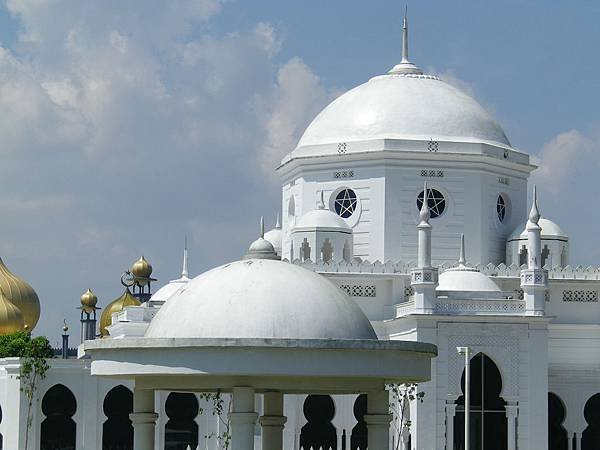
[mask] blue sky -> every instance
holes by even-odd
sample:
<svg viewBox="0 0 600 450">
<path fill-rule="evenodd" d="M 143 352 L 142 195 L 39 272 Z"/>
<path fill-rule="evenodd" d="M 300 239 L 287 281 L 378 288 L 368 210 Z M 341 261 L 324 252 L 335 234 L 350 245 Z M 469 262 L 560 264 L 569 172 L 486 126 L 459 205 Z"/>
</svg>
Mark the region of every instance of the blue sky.
<svg viewBox="0 0 600 450">
<path fill-rule="evenodd" d="M 0 254 L 10 268 L 31 282 L 40 296 L 44 313 L 38 332 L 58 337 L 64 316 L 76 330 L 78 296 L 90 286 L 104 304 L 120 295 L 119 275 L 142 253 L 155 265 L 155 275 L 163 282 L 178 275 L 184 233 L 189 235 L 191 272 L 196 273 L 238 257 L 255 235 L 258 215 L 273 216 L 279 205 L 279 188 L 270 168 L 291 149 L 309 120 L 336 95 L 388 70 L 399 60 L 403 3 L 396 1 L 329 0 L 325 1 L 227 0 L 149 0 L 81 2 L 77 0 L 8 0 L 0 9 L 0 154 L 4 162 L 0 167 Z M 499 120 L 514 146 L 534 155 L 543 167 L 534 177 L 540 188 L 542 213 L 560 224 L 571 235 L 573 262 L 585 265 L 600 264 L 600 246 L 595 235 L 600 213 L 595 182 L 600 164 L 600 30 L 600 3 L 595 1 L 422 1 L 409 3 L 411 59 L 427 71 L 437 73 L 468 90 Z"/>
</svg>

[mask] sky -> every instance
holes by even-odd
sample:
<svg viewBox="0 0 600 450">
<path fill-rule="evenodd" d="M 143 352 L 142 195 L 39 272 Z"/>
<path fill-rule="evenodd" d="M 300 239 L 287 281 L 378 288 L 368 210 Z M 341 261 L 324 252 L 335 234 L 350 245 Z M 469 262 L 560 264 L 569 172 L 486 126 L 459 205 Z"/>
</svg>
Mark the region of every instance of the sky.
<svg viewBox="0 0 600 450">
<path fill-rule="evenodd" d="M 179 275 L 184 238 L 187 234 L 192 275 L 240 257 L 258 233 L 258 218 L 263 214 L 271 227 L 280 204 L 280 186 L 273 169 L 284 154 L 292 150 L 309 121 L 336 96 L 386 71 L 400 60 L 403 2 L 387 0 L 364 1 L 354 0 L 94 0 L 5 0 L 0 7 L 0 255 L 10 269 L 34 286 L 42 302 L 42 319 L 35 332 L 47 335 L 57 345 L 64 317 L 70 323 L 73 341 L 77 344 L 79 296 L 90 286 L 103 306 L 121 294 L 120 276 L 142 253 L 153 264 L 158 286 Z M 429 73 L 434 73 L 467 91 L 497 118 L 514 146 L 529 153 L 540 167 L 531 179 L 539 185 L 541 214 L 559 223 L 571 237 L 572 263 L 600 266 L 600 243 L 596 233 L 600 210 L 597 181 L 600 164 L 600 30 L 600 1 L 535 1 L 423 0 L 409 2 L 410 58 Z"/>
</svg>

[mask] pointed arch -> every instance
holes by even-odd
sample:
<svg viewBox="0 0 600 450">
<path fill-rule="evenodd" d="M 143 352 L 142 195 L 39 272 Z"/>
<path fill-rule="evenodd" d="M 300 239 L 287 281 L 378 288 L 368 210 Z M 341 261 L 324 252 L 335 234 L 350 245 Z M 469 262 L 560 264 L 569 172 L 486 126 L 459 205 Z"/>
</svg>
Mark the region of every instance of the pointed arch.
<svg viewBox="0 0 600 450">
<path fill-rule="evenodd" d="M 507 430 L 506 403 L 501 396 L 503 384 L 500 370 L 494 361 L 486 353 L 478 353 L 471 358 L 470 398 L 470 450 L 503 450 L 507 448 Z M 463 394 L 456 400 L 457 408 L 454 423 L 454 450 L 462 450 L 464 445 L 464 422 L 465 418 L 464 409 L 465 376 L 464 369 L 461 378 L 461 390 Z"/>
<path fill-rule="evenodd" d="M 597 393 L 588 399 L 584 407 L 584 417 L 587 424 L 586 429 L 582 432 L 581 450 L 596 450 L 600 443 L 600 393 Z"/>
<path fill-rule="evenodd" d="M 548 396 L 548 446 L 549 450 L 567 450 L 568 448 L 567 442 L 568 442 L 567 432 L 563 425 L 566 415 L 566 409 L 563 402 L 559 396 L 549 391 Z"/>
<path fill-rule="evenodd" d="M 308 395 L 303 406 L 303 410 L 307 423 L 302 427 L 300 437 L 300 446 L 306 449 L 314 448 L 317 449 L 321 447 L 326 448 L 337 448 L 337 438 L 335 426 L 331 423 L 335 415 L 335 405 L 333 399 L 328 395 Z"/>
<path fill-rule="evenodd" d="M 367 449 L 367 426 L 364 417 L 367 412 L 367 394 L 361 394 L 355 400 L 353 408 L 353 413 L 357 423 L 352 429 L 350 450 Z"/>
<path fill-rule="evenodd" d="M 122 385 L 117 385 L 110 390 L 106 395 L 103 402 L 103 410 L 107 420 L 103 423 L 102 430 L 102 450 L 133 450 L 133 427 L 129 416 L 133 411 L 133 394 L 130 389 Z"/>
<path fill-rule="evenodd" d="M 165 450 L 186 450 L 188 447 L 193 449 L 198 446 L 198 424 L 194 421 L 199 412 L 199 403 L 196 396 L 191 393 L 185 393 L 171 392 L 168 396 L 165 403 L 165 411 L 168 418 L 169 419 L 165 425 Z"/>
<path fill-rule="evenodd" d="M 46 418 L 41 423 L 40 446 L 40 450 L 53 450 L 59 448 L 62 450 L 75 450 L 76 442 L 76 424 L 72 417 L 75 413 L 77 409 L 77 402 L 75 397 L 71 390 L 64 385 L 60 384 L 56 384 L 47 390 L 42 400 L 42 411 Z"/>
</svg>

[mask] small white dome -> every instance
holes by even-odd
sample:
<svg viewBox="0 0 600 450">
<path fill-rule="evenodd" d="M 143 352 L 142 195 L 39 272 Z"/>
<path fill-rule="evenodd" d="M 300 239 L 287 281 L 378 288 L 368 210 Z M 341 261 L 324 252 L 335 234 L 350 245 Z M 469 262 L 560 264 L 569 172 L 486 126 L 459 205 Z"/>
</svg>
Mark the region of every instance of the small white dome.
<svg viewBox="0 0 600 450">
<path fill-rule="evenodd" d="M 291 156 L 313 155 L 312 151 L 306 147 L 323 144 L 380 139 L 429 140 L 490 143 L 510 148 L 510 144 L 503 130 L 478 102 L 468 95 L 436 77 L 424 75 L 406 75 L 388 74 L 375 77 L 363 84 L 343 94 L 326 107 L 308 126 Z"/>
<path fill-rule="evenodd" d="M 163 286 L 159 289 L 151 296 L 150 301 L 153 302 L 164 302 L 181 290 L 184 286 L 185 287 L 190 280 L 191 279 L 187 277 L 183 276 L 181 278 L 171 281 L 167 284 Z"/>
<path fill-rule="evenodd" d="M 444 271 L 439 277 L 439 283 L 436 289 L 438 291 L 454 291 L 495 292 L 501 291 L 497 284 L 487 276 L 476 270 L 468 268 L 464 270 L 454 270 L 452 269 Z"/>
<path fill-rule="evenodd" d="M 306 269 L 289 263 L 266 259 L 249 259 L 224 265 L 209 271 L 195 278 L 177 295 L 171 298 L 160 310 L 149 325 L 145 337 L 164 338 L 262 338 L 317 339 L 378 339 L 369 321 L 360 308 L 339 288 L 324 277 Z"/>
<path fill-rule="evenodd" d="M 347 232 L 351 232 L 351 229 L 344 219 L 339 216 L 335 213 L 327 209 L 316 209 L 310 211 L 303 215 L 293 229 L 313 229 L 317 228 L 324 229 L 335 229 Z"/>
<path fill-rule="evenodd" d="M 553 239 L 568 240 L 568 235 L 554 222 L 548 219 L 540 218 L 538 224 L 541 228 L 541 239 Z M 508 239 L 508 241 L 519 240 L 527 240 L 527 233 L 526 226 L 527 222 L 524 222 L 517 226 Z"/>
<path fill-rule="evenodd" d="M 277 227 L 265 233 L 264 239 L 270 242 L 278 255 L 281 255 L 282 245 L 282 229 Z"/>
</svg>

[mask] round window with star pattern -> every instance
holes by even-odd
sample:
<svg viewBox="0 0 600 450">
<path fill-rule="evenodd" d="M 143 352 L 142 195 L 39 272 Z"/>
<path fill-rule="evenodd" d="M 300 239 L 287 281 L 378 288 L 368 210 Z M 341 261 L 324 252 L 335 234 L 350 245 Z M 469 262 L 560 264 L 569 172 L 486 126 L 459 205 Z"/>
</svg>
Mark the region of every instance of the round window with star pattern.
<svg viewBox="0 0 600 450">
<path fill-rule="evenodd" d="M 444 196 L 441 192 L 436 189 L 429 189 L 428 187 L 427 192 L 428 190 L 427 201 L 431 218 L 436 218 L 442 215 L 446 208 L 446 200 Z M 424 192 L 423 190 L 418 194 L 416 204 L 419 211 L 423 204 Z"/>
<path fill-rule="evenodd" d="M 346 219 L 352 216 L 356 210 L 358 201 L 355 193 L 352 189 L 346 188 L 340 191 L 337 195 L 334 201 L 334 208 L 336 213 L 341 217 Z"/>
</svg>

